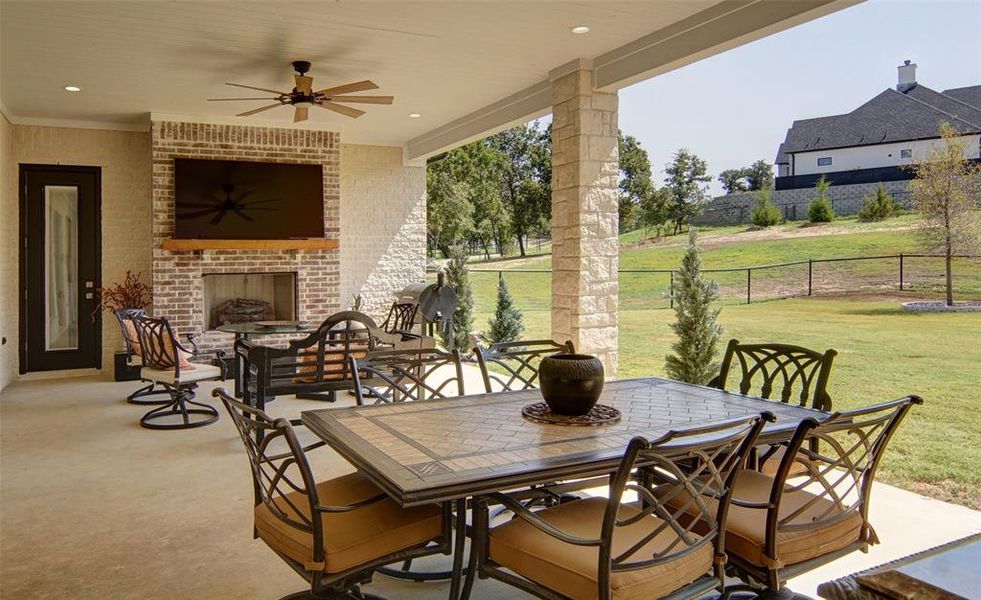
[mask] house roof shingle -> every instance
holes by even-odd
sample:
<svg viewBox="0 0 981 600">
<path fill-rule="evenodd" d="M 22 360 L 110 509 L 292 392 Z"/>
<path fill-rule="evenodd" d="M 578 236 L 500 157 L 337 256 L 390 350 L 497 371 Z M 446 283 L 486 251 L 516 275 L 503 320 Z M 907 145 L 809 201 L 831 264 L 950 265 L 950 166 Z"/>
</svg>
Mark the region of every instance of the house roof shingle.
<svg viewBox="0 0 981 600">
<path fill-rule="evenodd" d="M 981 132 L 981 86 L 965 87 L 940 93 L 921 85 L 916 85 L 905 92 L 887 89 L 850 113 L 795 121 L 778 149 L 775 164 L 789 163 L 789 155 L 797 152 L 876 144 L 937 137 L 940 122 L 949 121 L 957 132 L 964 134 Z"/>
</svg>

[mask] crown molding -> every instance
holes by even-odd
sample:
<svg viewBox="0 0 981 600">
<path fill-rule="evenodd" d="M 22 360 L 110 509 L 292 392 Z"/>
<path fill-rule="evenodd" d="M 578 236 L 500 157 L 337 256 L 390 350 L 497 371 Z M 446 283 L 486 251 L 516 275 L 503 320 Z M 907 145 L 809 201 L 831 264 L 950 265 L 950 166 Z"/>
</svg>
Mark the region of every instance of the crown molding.
<svg viewBox="0 0 981 600">
<path fill-rule="evenodd" d="M 5 111 L 7 117 L 11 124 L 21 126 L 29 126 L 63 128 L 143 132 L 149 132 L 149 122 L 94 121 L 35 117 L 24 117 L 14 116 Z"/>
</svg>

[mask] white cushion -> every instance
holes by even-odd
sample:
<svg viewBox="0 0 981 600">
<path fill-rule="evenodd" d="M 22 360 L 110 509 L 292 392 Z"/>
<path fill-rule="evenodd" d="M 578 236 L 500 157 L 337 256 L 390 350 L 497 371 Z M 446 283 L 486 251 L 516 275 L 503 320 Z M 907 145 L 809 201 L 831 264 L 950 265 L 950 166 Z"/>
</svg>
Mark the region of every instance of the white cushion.
<svg viewBox="0 0 981 600">
<path fill-rule="evenodd" d="M 183 383 L 211 379 L 216 379 L 221 377 L 221 367 L 198 363 L 192 363 L 194 367 L 193 370 L 181 370 L 179 379 L 175 378 L 174 370 L 160 370 L 143 367 L 141 370 L 141 377 L 145 380 L 172 383 Z"/>
</svg>

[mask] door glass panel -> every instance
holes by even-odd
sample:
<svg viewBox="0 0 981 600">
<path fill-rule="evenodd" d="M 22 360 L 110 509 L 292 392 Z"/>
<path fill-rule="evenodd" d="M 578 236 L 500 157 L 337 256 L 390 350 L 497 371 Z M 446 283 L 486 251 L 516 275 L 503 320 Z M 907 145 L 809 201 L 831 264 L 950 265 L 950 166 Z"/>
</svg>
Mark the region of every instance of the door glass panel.
<svg viewBox="0 0 981 600">
<path fill-rule="evenodd" d="M 44 186 L 45 292 L 45 314 L 46 350 L 73 350 L 78 348 L 78 283 L 77 279 L 78 261 L 78 188 L 74 186 Z"/>
</svg>

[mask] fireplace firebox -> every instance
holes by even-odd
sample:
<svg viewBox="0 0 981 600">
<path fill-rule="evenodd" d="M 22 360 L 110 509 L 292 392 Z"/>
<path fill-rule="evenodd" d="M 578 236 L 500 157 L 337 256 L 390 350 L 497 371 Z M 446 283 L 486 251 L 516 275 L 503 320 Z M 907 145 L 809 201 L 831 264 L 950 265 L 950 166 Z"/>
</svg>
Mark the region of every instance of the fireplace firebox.
<svg viewBox="0 0 981 600">
<path fill-rule="evenodd" d="M 204 306 L 203 317 L 205 330 L 212 330 L 224 324 L 253 321 L 276 320 L 296 320 L 297 310 L 297 298 L 296 273 L 288 272 L 274 273 L 233 273 L 203 274 Z"/>
</svg>

